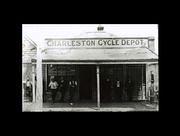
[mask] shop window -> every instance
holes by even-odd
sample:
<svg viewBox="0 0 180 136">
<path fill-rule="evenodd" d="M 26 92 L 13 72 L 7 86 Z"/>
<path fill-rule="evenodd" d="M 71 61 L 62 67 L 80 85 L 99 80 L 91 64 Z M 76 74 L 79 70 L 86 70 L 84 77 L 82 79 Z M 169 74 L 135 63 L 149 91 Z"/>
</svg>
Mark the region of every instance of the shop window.
<svg viewBox="0 0 180 136">
<path fill-rule="evenodd" d="M 50 102 L 52 98 L 51 97 L 51 92 L 48 88 L 48 86 L 48 85 L 50 81 L 50 77 L 51 79 L 52 75 L 59 84 L 62 76 L 64 80 L 68 83 L 72 76 L 75 76 L 76 80 L 77 78 L 77 66 L 73 65 L 60 65 L 48 64 L 47 67 L 47 73 L 44 73 L 44 75 L 47 74 L 47 80 L 48 81 L 44 82 L 44 86 L 47 86 L 44 88 L 47 88 L 47 89 L 45 89 L 43 94 L 44 98 L 43 97 L 44 102 Z M 68 100 L 68 91 L 67 91 L 66 90 L 65 99 L 66 100 Z M 68 90 L 68 87 L 67 89 Z"/>
</svg>

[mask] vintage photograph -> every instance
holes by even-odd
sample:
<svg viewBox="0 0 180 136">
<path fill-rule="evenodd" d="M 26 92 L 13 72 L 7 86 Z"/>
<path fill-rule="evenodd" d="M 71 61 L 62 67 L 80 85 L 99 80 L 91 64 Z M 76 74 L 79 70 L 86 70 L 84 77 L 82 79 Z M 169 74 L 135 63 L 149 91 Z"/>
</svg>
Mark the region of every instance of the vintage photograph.
<svg viewBox="0 0 180 136">
<path fill-rule="evenodd" d="M 22 107 L 22 111 L 25 112 L 121 112 L 148 111 L 159 112 L 159 86 L 158 49 L 158 24 L 22 24 Z"/>
</svg>

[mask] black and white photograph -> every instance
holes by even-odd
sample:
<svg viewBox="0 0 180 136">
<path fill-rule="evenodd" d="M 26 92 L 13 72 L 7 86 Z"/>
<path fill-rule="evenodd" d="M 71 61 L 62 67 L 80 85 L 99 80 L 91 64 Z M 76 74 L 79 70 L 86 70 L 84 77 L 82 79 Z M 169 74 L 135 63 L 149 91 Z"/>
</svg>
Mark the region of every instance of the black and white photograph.
<svg viewBox="0 0 180 136">
<path fill-rule="evenodd" d="M 159 59 L 158 24 L 22 24 L 22 111 L 25 112 L 135 112 L 142 111 L 159 112 Z"/>
</svg>

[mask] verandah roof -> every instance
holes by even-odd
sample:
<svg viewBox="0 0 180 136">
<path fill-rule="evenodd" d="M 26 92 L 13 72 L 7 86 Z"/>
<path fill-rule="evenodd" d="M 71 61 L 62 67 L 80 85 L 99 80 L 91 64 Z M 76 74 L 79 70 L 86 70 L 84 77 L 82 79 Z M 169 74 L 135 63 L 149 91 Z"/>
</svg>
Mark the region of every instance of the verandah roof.
<svg viewBox="0 0 180 136">
<path fill-rule="evenodd" d="M 45 51 L 42 55 L 42 60 L 46 62 L 61 61 L 61 62 L 68 61 L 98 61 L 102 62 L 106 61 L 118 61 L 122 62 L 131 61 L 131 62 L 136 61 L 153 61 L 157 62 L 158 60 L 158 55 L 153 52 L 147 48 L 145 47 L 141 47 L 137 48 L 122 48 L 100 49 L 102 48 L 94 49 L 49 49 Z M 31 61 L 36 61 L 36 58 L 35 58 Z"/>
</svg>

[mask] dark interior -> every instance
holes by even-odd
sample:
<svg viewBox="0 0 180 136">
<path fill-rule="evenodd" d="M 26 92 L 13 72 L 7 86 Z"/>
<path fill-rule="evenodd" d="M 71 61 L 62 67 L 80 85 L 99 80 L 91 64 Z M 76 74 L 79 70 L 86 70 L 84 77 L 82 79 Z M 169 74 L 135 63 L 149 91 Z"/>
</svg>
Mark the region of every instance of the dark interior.
<svg viewBox="0 0 180 136">
<path fill-rule="evenodd" d="M 128 65 L 101 65 L 100 68 L 100 98 L 101 102 L 111 102 L 128 101 L 132 101 L 137 99 L 139 94 L 139 90 L 141 89 L 143 83 L 146 86 L 145 65 L 139 64 L 130 64 Z M 47 101 L 51 98 L 50 91 L 48 91 L 48 87 L 47 87 L 49 83 L 51 74 L 56 76 L 56 81 L 59 82 L 60 77 L 63 76 L 65 80 L 69 81 L 71 74 L 75 76 L 78 82 L 78 89 L 77 93 L 79 93 L 79 97 L 77 97 L 77 100 L 97 101 L 97 80 L 96 69 L 96 65 L 53 65 L 54 69 L 50 71 L 49 69 L 50 65 L 48 65 L 47 72 L 47 79 L 46 81 L 44 77 L 43 79 L 44 93 L 43 92 L 44 98 L 43 100 Z M 126 87 L 127 89 L 127 82 L 129 78 L 132 82 L 132 84 L 131 93 L 127 92 Z M 115 87 L 118 79 L 121 85 L 118 89 Z M 132 95 L 132 99 L 130 100 L 128 95 Z M 68 86 L 66 91 L 67 93 L 68 91 Z M 111 81 L 107 81 L 108 78 Z M 45 76 L 45 71 L 44 74 Z"/>
<path fill-rule="evenodd" d="M 79 86 L 80 100 L 91 100 L 92 98 L 92 91 L 94 84 L 95 81 L 96 83 L 95 69 L 96 67 L 95 66 L 91 66 L 83 65 L 84 66 L 79 66 Z"/>
</svg>

